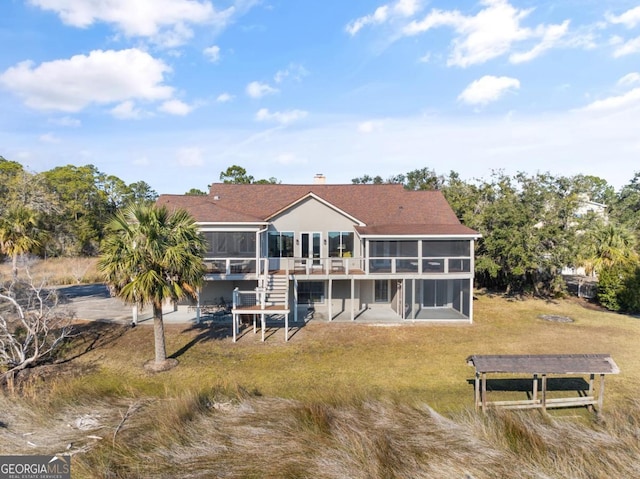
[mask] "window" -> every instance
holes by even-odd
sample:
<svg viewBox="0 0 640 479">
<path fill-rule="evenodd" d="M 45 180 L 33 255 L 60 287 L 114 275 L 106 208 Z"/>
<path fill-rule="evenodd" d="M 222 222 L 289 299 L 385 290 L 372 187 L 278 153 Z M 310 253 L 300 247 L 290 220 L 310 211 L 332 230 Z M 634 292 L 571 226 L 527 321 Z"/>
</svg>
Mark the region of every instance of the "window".
<svg viewBox="0 0 640 479">
<path fill-rule="evenodd" d="M 383 302 L 389 302 L 389 280 L 374 280 L 374 301 L 382 303 Z"/>
<path fill-rule="evenodd" d="M 270 231 L 268 237 L 268 253 L 269 257 L 293 257 L 294 255 L 293 247 L 294 243 L 294 232 L 284 232 Z"/>
<path fill-rule="evenodd" d="M 214 258 L 229 257 L 234 257 L 243 258 L 256 256 L 256 237 L 255 232 L 248 232 L 204 232 L 204 236 L 207 244 L 206 256 Z"/>
<path fill-rule="evenodd" d="M 328 232 L 329 246 L 329 257 L 352 257 L 354 252 L 354 232 Z"/>
<path fill-rule="evenodd" d="M 324 303 L 325 291 L 325 287 L 324 282 L 318 281 L 313 281 L 309 282 L 302 282 L 298 283 L 298 303 L 303 304 Z"/>
</svg>

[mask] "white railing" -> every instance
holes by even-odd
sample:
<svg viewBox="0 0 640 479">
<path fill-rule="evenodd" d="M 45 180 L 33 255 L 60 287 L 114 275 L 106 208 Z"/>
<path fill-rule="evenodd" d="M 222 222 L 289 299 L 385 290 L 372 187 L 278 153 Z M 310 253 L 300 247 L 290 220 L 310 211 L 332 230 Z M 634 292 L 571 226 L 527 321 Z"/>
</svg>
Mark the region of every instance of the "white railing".
<svg viewBox="0 0 640 479">
<path fill-rule="evenodd" d="M 393 274 L 400 273 L 433 274 L 442 274 L 466 272 L 471 272 L 471 259 L 457 257 L 453 258 L 449 257 L 374 257 L 368 259 L 365 271 L 370 274 Z"/>
<path fill-rule="evenodd" d="M 286 274 L 313 275 L 311 274 L 346 275 L 361 272 L 368 274 L 430 274 L 471 273 L 471 259 L 467 257 L 375 257 L 368 258 L 341 257 L 308 258 L 287 257 L 281 258 L 244 259 L 238 258 L 209 258 L 205 260 L 206 272 L 210 274 L 232 275 L 237 274 L 250 274 L 265 278 L 270 270 L 281 270 Z"/>
</svg>

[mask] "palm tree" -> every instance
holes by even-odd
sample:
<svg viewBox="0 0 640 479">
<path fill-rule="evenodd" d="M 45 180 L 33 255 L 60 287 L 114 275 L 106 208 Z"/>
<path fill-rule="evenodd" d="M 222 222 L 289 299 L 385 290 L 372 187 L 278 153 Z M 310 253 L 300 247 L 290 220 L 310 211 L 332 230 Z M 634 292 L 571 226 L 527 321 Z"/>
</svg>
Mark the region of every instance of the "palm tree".
<svg viewBox="0 0 640 479">
<path fill-rule="evenodd" d="M 585 234 L 584 243 L 583 263 L 588 274 L 601 271 L 604 268 L 610 268 L 616 266 L 625 266 L 637 260 L 637 254 L 635 250 L 636 241 L 634 235 L 627 229 L 621 226 L 610 224 L 599 225 L 599 226 Z"/>
<path fill-rule="evenodd" d="M 30 209 L 20 205 L 8 208 L 0 218 L 0 251 L 12 258 L 12 273 L 14 280 L 17 279 L 18 271 L 17 261 L 19 256 L 30 252 L 41 245 L 37 238 L 38 234 L 38 217 L 37 213 Z"/>
<path fill-rule="evenodd" d="M 203 256 L 205 249 L 205 241 L 199 233 L 193 218 L 184 210 L 169 211 L 166 207 L 146 204 L 133 204 L 115 215 L 107 227 L 108 235 L 102 245 L 98 268 L 116 294 L 126 302 L 143 307 L 151 303 L 154 317 L 155 369 L 170 367 L 167 361 L 162 310 L 162 304 L 167 300 L 177 301 L 187 296 L 195 296 L 198 288 L 202 284 L 204 272 Z"/>
</svg>

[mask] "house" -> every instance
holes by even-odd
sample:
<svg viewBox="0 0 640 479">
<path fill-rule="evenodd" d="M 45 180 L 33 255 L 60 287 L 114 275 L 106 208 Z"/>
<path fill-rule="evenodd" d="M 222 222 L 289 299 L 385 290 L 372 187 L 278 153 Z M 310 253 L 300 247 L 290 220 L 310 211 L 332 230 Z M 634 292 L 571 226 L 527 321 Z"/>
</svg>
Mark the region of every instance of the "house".
<svg viewBox="0 0 640 479">
<path fill-rule="evenodd" d="M 161 195 L 157 203 L 172 208 L 185 208 L 194 217 L 207 241 L 205 284 L 200 292 L 198 307 L 222 300 L 233 303 L 234 316 L 247 313 L 288 316 L 293 313 L 294 320 L 309 313 L 330 320 L 375 317 L 398 321 L 437 320 L 473 322 L 472 298 L 474 271 L 474 241 L 481 235 L 460 223 L 440 191 L 407 191 L 400 184 L 326 185 L 318 175 L 314 184 L 211 184 L 208 196 Z"/>
</svg>

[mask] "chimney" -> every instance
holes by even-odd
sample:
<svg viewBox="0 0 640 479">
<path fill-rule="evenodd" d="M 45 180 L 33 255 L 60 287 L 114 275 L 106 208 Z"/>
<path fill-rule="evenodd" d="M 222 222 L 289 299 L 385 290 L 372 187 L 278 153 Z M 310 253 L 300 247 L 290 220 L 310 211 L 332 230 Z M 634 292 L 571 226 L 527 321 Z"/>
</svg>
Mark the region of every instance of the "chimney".
<svg viewBox="0 0 640 479">
<path fill-rule="evenodd" d="M 326 177 L 321 173 L 317 173 L 314 177 L 314 179 L 313 184 L 322 185 L 326 183 Z"/>
</svg>

